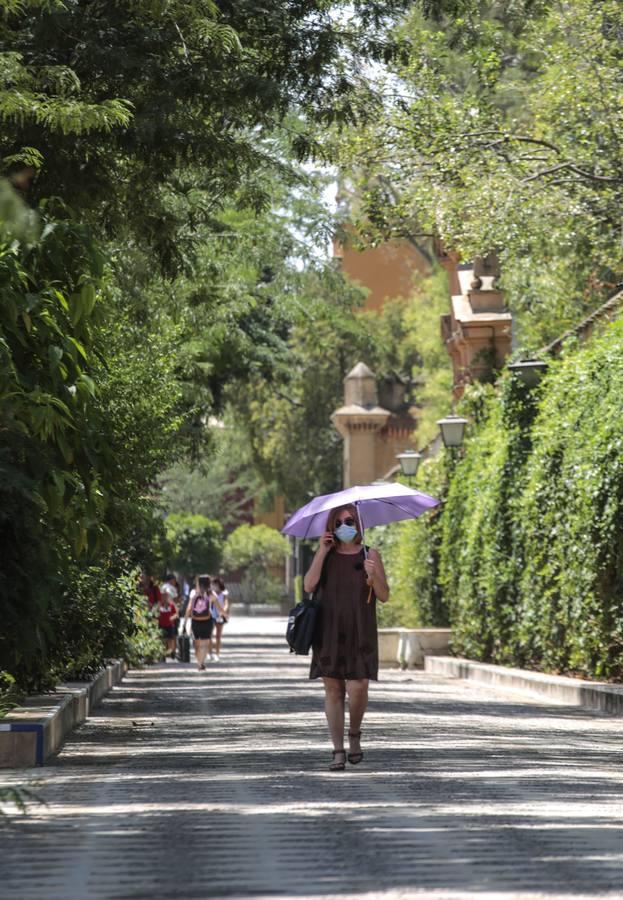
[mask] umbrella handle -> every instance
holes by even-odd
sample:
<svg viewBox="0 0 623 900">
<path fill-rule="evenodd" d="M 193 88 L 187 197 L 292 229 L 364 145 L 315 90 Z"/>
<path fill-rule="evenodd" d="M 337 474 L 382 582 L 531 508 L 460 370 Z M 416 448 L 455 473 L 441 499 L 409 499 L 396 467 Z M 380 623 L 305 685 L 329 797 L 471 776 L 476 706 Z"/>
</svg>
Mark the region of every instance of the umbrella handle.
<svg viewBox="0 0 623 900">
<path fill-rule="evenodd" d="M 365 529 L 362 515 L 360 507 L 360 501 L 355 501 L 355 507 L 357 511 L 359 522 L 361 527 L 362 543 L 364 553 L 364 557 L 367 561 L 368 555 L 365 543 Z"/>
<path fill-rule="evenodd" d="M 365 543 L 365 531 L 364 524 L 360 508 L 360 502 L 356 500 L 355 505 L 357 511 L 361 528 L 363 549 L 364 553 L 364 559 L 368 560 L 368 554 Z M 373 588 L 372 581 L 368 576 L 367 581 L 369 588 L 367 600 L 367 604 L 371 603 Z"/>
</svg>

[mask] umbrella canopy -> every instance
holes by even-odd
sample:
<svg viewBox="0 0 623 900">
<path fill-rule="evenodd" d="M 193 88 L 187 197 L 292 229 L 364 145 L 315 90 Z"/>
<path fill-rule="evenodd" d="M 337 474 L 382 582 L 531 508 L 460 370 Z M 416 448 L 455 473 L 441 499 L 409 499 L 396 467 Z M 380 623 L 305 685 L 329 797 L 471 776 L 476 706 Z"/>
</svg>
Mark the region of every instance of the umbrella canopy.
<svg viewBox="0 0 623 900">
<path fill-rule="evenodd" d="M 406 519 L 417 518 L 428 510 L 438 505 L 440 501 L 426 494 L 410 488 L 400 483 L 387 483 L 355 486 L 341 491 L 316 497 L 295 512 L 281 531 L 286 534 L 305 539 L 319 536 L 324 533 L 329 512 L 333 509 L 351 505 L 355 506 L 358 511 L 362 529 Z"/>
</svg>

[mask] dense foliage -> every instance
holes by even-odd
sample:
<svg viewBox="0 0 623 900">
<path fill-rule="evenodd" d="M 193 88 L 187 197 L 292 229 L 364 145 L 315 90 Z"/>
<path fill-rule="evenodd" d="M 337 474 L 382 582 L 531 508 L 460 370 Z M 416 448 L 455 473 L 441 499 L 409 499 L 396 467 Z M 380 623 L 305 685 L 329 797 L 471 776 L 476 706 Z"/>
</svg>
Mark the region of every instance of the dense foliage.
<svg viewBox="0 0 623 900">
<path fill-rule="evenodd" d="M 223 530 L 219 521 L 209 519 L 199 514 L 170 514 L 165 521 L 165 528 L 167 543 L 167 569 L 178 572 L 183 576 L 189 577 L 203 573 L 215 573 L 219 568 L 223 546 Z"/>
<path fill-rule="evenodd" d="M 415 281 L 411 296 L 387 301 L 380 311 L 358 311 L 362 290 L 346 283 L 336 271 L 309 271 L 300 294 L 301 306 L 290 333 L 284 363 L 266 375 L 254 376 L 249 391 L 232 398 L 233 417 L 243 431 L 242 445 L 247 441 L 251 451 L 251 460 L 264 483 L 274 485 L 292 509 L 306 502 L 310 496 L 340 489 L 342 476 L 342 440 L 331 421 L 331 414 L 343 404 L 345 375 L 362 359 L 373 369 L 378 382 L 398 376 L 406 386 L 405 406 L 417 408 L 418 422 L 417 439 L 422 446 L 436 434 L 436 420 L 448 411 L 451 382 L 451 364 L 439 332 L 439 315 L 447 310 L 448 296 L 446 275 L 440 269 Z"/>
<path fill-rule="evenodd" d="M 443 514 L 442 583 L 448 601 L 457 650 L 473 658 L 607 677 L 620 677 L 623 667 L 623 585 L 621 581 L 623 538 L 623 481 L 620 394 L 623 387 L 623 324 L 619 321 L 587 347 L 569 347 L 563 359 L 555 364 L 535 395 L 508 378 L 499 399 L 494 395 L 481 406 L 480 421 L 451 482 Z"/>
<path fill-rule="evenodd" d="M 184 457 L 207 461 L 210 416 L 223 410 L 225 386 L 245 384 L 253 373 L 268 377 L 284 360 L 297 302 L 296 202 L 291 202 L 308 178 L 294 160 L 309 147 L 309 123 L 352 119 L 351 97 L 361 60 L 393 54 L 381 25 L 401 4 L 395 0 L 351 4 L 306 2 L 265 4 L 260 17 L 249 4 L 220 2 L 72 3 L 0 0 L 0 159 L 6 182 L 0 182 L 0 481 L 3 595 L 0 664 L 24 688 L 40 687 L 71 671 L 92 672 L 116 647 L 105 636 L 114 617 L 121 634 L 132 627 L 127 615 L 97 599 L 101 590 L 129 577 L 135 563 L 156 565 L 153 535 L 164 537 L 152 504 L 158 474 Z M 86 641 L 80 653 L 68 636 L 81 629 L 100 631 L 103 639 Z M 261 217 L 288 208 L 295 213 L 281 230 Z M 64 635 L 67 613 L 72 628 Z"/>
<path fill-rule="evenodd" d="M 226 577 L 235 571 L 241 575 L 241 584 L 242 598 L 244 602 L 261 603 L 279 602 L 283 594 L 283 579 L 276 574 L 282 566 L 289 551 L 289 541 L 274 529 L 262 524 L 258 525 L 243 524 L 234 530 L 228 537 L 225 543 L 223 553 L 223 565 Z"/>
<path fill-rule="evenodd" d="M 623 9 L 617 0 L 596 4 L 591 0 L 568 0 L 562 4 L 527 0 L 464 0 L 456 3 L 416 2 L 398 30 L 404 49 L 378 91 L 375 112 L 363 126 L 341 135 L 342 158 L 357 178 L 361 227 L 374 239 L 390 234 L 439 234 L 446 246 L 466 259 L 493 249 L 500 250 L 504 285 L 524 344 L 536 348 L 555 337 L 610 293 L 623 274 L 620 234 L 620 210 L 623 188 L 623 158 L 619 136 L 623 116 L 620 99 L 623 82 Z M 372 101 L 366 92 L 361 101 L 369 110 Z"/>
<path fill-rule="evenodd" d="M 439 568 L 442 531 L 442 521 L 441 508 L 428 513 L 419 519 L 406 521 L 374 529 L 370 537 L 371 545 L 378 549 L 382 557 L 390 588 L 390 602 L 379 608 L 379 627 L 447 627 L 449 623 L 449 609 L 441 586 Z M 443 497 L 447 479 L 445 459 L 440 457 L 423 461 L 418 473 L 417 488 L 436 497 Z"/>
<path fill-rule="evenodd" d="M 0 118 L 9 125 L 0 138 L 0 155 L 12 171 L 28 165 L 38 173 L 32 191 L 37 198 L 59 196 L 98 226 L 98 236 L 127 237 L 154 250 L 157 259 L 169 273 L 188 261 L 199 221 L 207 221 L 222 206 L 224 196 L 236 196 L 242 206 L 262 206 L 266 201 L 265 176 L 282 162 L 279 150 L 269 138 L 294 109 L 313 121 L 347 120 L 353 116 L 350 100 L 363 59 L 392 55 L 392 46 L 380 25 L 402 5 L 398 0 L 365 0 L 351 4 L 351 15 L 341 15 L 342 1 L 264 2 L 260 13 L 250 0 L 234 3 L 223 0 L 150 0 L 129 5 L 124 2 L 63 3 L 58 0 L 36 0 L 26 3 L 1 0 Z M 305 148 L 302 128 L 293 134 L 299 151 Z"/>
<path fill-rule="evenodd" d="M 38 232 L 23 233 L 20 240 L 7 227 L 0 240 L 0 303 L 1 353 L 0 530 L 4 587 L 0 604 L 6 626 L 0 639 L 0 668 L 12 673 L 26 687 L 48 682 L 51 674 L 63 675 L 62 646 L 69 654 L 65 613 L 68 603 L 80 629 L 76 596 L 96 596 L 103 583 L 114 584 L 133 557 L 110 556 L 111 547 L 124 545 L 136 527 L 142 493 L 167 456 L 174 452 L 180 394 L 167 359 L 148 360 L 136 347 L 124 313 L 106 298 L 103 257 L 87 228 L 53 215 L 48 205 L 40 207 Z M 80 653 L 80 668 L 85 670 L 106 658 L 88 640 L 84 646 L 92 651 L 89 664 Z M 143 417 L 147 416 L 154 436 L 146 443 Z M 85 603 L 85 629 L 92 616 Z M 77 587 L 92 577 L 93 588 Z M 73 668 L 77 662 L 70 653 L 67 663 Z"/>
</svg>

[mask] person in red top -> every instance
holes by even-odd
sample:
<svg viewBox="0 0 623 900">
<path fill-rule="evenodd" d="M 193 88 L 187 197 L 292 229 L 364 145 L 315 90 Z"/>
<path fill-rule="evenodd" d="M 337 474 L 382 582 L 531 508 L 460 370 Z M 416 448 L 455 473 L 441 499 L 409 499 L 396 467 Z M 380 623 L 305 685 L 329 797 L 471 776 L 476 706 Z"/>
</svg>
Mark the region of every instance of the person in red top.
<svg viewBox="0 0 623 900">
<path fill-rule="evenodd" d="M 173 660 L 176 656 L 177 625 L 179 617 L 179 613 L 176 605 L 167 593 L 161 596 L 158 608 L 158 623 L 165 646 L 166 651 Z"/>
<path fill-rule="evenodd" d="M 142 571 L 140 578 L 140 589 L 146 598 L 149 606 L 150 611 L 154 609 L 155 605 L 160 603 L 161 597 L 161 593 L 159 588 L 152 577 L 146 571 Z"/>
</svg>

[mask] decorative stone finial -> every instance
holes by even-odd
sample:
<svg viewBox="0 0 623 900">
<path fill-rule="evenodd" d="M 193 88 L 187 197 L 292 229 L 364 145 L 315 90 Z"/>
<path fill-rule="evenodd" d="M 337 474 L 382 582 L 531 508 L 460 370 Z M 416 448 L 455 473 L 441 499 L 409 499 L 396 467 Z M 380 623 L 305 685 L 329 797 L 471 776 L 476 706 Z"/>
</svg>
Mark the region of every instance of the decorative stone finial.
<svg viewBox="0 0 623 900">
<path fill-rule="evenodd" d="M 345 406 L 356 405 L 363 407 L 373 407 L 377 405 L 378 401 L 376 378 L 374 374 L 367 365 L 360 361 L 347 375 L 344 380 L 344 396 Z"/>
</svg>

